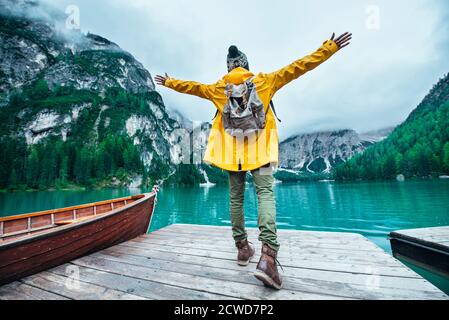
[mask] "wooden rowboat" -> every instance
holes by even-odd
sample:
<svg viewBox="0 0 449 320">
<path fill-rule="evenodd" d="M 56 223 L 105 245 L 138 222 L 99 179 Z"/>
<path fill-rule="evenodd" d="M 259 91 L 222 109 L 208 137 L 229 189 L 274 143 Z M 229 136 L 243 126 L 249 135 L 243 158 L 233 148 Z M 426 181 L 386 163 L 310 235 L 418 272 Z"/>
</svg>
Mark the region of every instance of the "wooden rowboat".
<svg viewBox="0 0 449 320">
<path fill-rule="evenodd" d="M 15 216 L 0 218 L 0 285 L 5 284 L 36 273 L 65 263 L 77 258 L 134 238 L 146 233 L 149 229 L 156 201 L 157 187 L 152 193 L 53 210 Z"/>
<path fill-rule="evenodd" d="M 402 230 L 391 232 L 389 236 L 393 254 L 397 258 L 436 274 L 444 278 L 449 279 L 449 226 L 436 227 Z"/>
</svg>

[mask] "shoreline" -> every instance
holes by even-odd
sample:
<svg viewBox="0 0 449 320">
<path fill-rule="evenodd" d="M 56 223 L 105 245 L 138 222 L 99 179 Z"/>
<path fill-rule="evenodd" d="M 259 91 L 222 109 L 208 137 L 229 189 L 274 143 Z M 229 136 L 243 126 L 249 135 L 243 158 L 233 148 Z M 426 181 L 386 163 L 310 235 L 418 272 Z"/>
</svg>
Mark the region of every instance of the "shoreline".
<svg viewBox="0 0 449 320">
<path fill-rule="evenodd" d="M 355 184 L 362 183 L 381 183 L 394 182 L 399 184 L 401 183 L 423 181 L 449 181 L 449 177 L 443 176 L 438 177 L 415 177 L 399 181 L 395 179 L 364 180 L 339 180 L 329 179 L 313 180 L 283 181 L 276 178 L 276 184 L 279 185 L 305 184 L 316 183 L 346 184 L 355 183 Z M 135 190 L 137 189 L 142 190 L 150 189 L 147 187 L 140 187 L 134 188 L 127 186 L 123 186 L 101 185 L 92 187 L 72 185 L 67 187 L 61 188 L 37 189 L 26 188 L 8 189 L 0 189 L 0 193 L 4 194 L 9 193 L 23 193 L 46 192 L 69 191 L 95 191 L 107 189 L 118 190 L 126 189 Z M 174 187 L 193 187 L 204 188 L 205 184 L 199 184 L 190 185 L 182 184 L 168 184 L 160 185 L 161 189 L 165 186 Z M 226 186 L 228 183 L 214 183 L 207 187 Z"/>
</svg>

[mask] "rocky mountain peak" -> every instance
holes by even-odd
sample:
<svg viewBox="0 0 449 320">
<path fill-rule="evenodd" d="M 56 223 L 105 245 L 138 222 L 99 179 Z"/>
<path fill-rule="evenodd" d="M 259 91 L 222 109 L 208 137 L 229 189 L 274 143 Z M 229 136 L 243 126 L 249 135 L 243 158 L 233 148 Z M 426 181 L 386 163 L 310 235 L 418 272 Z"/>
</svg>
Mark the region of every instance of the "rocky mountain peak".
<svg viewBox="0 0 449 320">
<path fill-rule="evenodd" d="M 37 187 L 33 181 L 28 181 L 25 172 L 30 152 L 38 153 L 45 149 L 51 150 L 54 145 L 59 145 L 53 160 L 57 162 L 49 167 L 44 162 L 42 170 L 49 177 L 43 177 L 41 185 L 53 186 L 61 171 L 60 166 L 65 166 L 63 181 L 73 179 L 86 183 L 91 179 L 104 179 L 119 172 L 125 180 L 134 174 L 147 174 L 153 178 L 166 178 L 176 172 L 176 166 L 172 160 L 173 146 L 177 145 L 171 133 L 181 125 L 167 113 L 162 97 L 156 91 L 150 72 L 129 53 L 110 40 L 92 33 L 84 34 L 77 30 L 61 30 L 64 13 L 43 10 L 40 3 L 24 1 L 1 0 L 0 16 L 0 118 L 5 125 L 0 128 L 0 145 L 11 151 L 5 151 L 5 172 L 0 171 L 0 185 L 4 186 L 9 183 L 7 167 L 14 167 L 16 172 L 22 172 L 12 180 L 26 181 L 30 186 Z M 90 173 L 83 178 L 76 177 L 80 160 L 90 165 Z M 115 160 L 105 155 L 112 152 L 115 147 Z M 21 158 L 13 151 L 13 146 L 20 149 Z M 63 163 L 64 157 L 69 157 L 69 163 Z M 30 12 L 40 12 L 31 17 Z"/>
<path fill-rule="evenodd" d="M 380 130 L 360 135 L 356 131 L 349 129 L 345 129 L 333 131 L 317 132 L 300 134 L 287 139 L 280 144 L 280 167 L 286 169 L 291 169 L 307 173 L 330 173 L 335 166 L 350 159 L 355 155 L 362 152 L 369 146 L 385 138 L 393 129 L 388 129 Z"/>
</svg>

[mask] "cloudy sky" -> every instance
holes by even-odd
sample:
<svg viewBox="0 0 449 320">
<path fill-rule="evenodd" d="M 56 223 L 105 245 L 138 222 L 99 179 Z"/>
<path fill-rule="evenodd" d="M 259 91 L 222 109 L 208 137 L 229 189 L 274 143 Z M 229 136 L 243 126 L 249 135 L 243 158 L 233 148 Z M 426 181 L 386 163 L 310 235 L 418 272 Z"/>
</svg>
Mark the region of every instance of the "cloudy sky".
<svg viewBox="0 0 449 320">
<path fill-rule="evenodd" d="M 235 44 L 248 55 L 252 72 L 268 72 L 276 70 L 317 49 L 333 33 L 353 32 L 353 43 L 323 65 L 279 91 L 274 100 L 281 120 L 280 133 L 282 138 L 301 132 L 349 128 L 362 132 L 398 124 L 404 120 L 438 79 L 449 71 L 449 1 L 445 0 L 339 0 L 282 0 L 278 1 L 260 0 L 239 1 L 183 0 L 42 0 L 64 9 L 72 3 L 80 8 L 81 29 L 105 36 L 133 54 L 153 75 L 166 72 L 175 78 L 213 83 L 226 74 L 226 57 L 228 45 Z M 173 92 L 165 88 L 159 88 L 167 106 L 179 110 L 192 120 L 209 121 L 215 113 L 214 107 L 207 101 Z"/>
</svg>

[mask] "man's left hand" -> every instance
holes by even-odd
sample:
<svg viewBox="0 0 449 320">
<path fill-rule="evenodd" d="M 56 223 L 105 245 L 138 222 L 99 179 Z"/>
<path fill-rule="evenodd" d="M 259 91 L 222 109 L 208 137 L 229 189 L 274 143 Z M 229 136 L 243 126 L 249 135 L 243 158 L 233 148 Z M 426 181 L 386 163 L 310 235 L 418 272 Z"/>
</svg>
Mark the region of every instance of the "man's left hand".
<svg viewBox="0 0 449 320">
<path fill-rule="evenodd" d="M 335 42 L 337 45 L 339 49 L 341 49 L 349 45 L 352 38 L 352 33 L 346 32 L 345 33 L 341 35 L 337 38 L 335 40 L 335 33 L 332 34 L 331 40 Z"/>
</svg>

